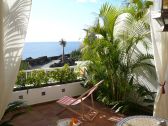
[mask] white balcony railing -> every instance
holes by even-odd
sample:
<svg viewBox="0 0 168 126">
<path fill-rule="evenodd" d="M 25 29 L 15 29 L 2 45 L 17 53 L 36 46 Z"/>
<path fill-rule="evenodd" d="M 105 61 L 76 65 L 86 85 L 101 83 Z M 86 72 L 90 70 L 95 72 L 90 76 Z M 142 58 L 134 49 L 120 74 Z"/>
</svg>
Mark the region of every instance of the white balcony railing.
<svg viewBox="0 0 168 126">
<path fill-rule="evenodd" d="M 37 71 L 44 70 L 45 73 L 52 71 L 54 71 L 56 69 L 61 69 L 63 67 L 58 67 L 54 68 L 43 68 L 37 69 L 27 70 L 23 70 L 24 73 L 25 71 L 26 77 L 27 80 L 28 75 L 32 75 L 33 70 L 34 71 Z M 77 71 L 78 67 L 76 66 L 70 66 L 70 69 L 74 71 Z"/>
</svg>

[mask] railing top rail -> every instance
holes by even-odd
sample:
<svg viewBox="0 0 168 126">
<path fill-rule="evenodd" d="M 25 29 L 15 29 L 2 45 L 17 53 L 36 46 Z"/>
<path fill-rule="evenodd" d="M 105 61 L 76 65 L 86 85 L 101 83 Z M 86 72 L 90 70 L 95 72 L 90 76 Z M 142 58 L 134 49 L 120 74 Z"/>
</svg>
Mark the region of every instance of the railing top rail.
<svg viewBox="0 0 168 126">
<path fill-rule="evenodd" d="M 29 70 L 22 70 L 25 72 L 31 72 L 36 70 L 37 71 L 41 70 L 48 71 L 52 71 L 56 69 L 61 69 L 63 67 L 57 67 L 53 68 L 42 68 Z M 76 68 L 78 66 L 70 66 L 70 68 Z"/>
</svg>

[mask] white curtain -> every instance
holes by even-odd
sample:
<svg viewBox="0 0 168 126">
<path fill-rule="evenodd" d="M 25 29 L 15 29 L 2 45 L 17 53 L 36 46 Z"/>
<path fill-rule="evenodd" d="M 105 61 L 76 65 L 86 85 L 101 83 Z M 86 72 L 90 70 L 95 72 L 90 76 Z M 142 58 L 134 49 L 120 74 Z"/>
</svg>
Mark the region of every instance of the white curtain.
<svg viewBox="0 0 168 126">
<path fill-rule="evenodd" d="M 151 35 L 153 44 L 154 54 L 155 65 L 158 78 L 158 89 L 155 101 L 154 108 L 154 112 L 153 114 L 154 116 L 166 119 L 168 119 L 168 32 L 160 32 L 160 26 L 156 20 L 151 18 Z"/>
<path fill-rule="evenodd" d="M 0 121 L 2 117 L 9 102 L 9 100 L 11 96 L 16 79 L 20 64 L 22 51 L 23 47 L 23 42 L 25 38 L 28 21 L 30 12 L 31 4 L 32 0 L 0 0 Z"/>
</svg>

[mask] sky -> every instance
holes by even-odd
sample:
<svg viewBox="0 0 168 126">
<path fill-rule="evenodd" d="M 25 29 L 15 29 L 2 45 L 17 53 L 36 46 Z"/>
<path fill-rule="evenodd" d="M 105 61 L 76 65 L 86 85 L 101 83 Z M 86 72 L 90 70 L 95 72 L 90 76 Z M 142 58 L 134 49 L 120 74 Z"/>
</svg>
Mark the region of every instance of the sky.
<svg viewBox="0 0 168 126">
<path fill-rule="evenodd" d="M 96 18 L 102 5 L 107 2 L 115 6 L 120 6 L 122 0 L 32 0 L 32 7 L 29 22 L 27 33 L 25 41 L 28 42 L 56 42 L 60 40 L 62 38 L 67 41 L 80 41 L 84 38 L 85 34 L 84 30 L 83 29 L 87 28 L 92 25 L 93 25 Z"/>
</svg>

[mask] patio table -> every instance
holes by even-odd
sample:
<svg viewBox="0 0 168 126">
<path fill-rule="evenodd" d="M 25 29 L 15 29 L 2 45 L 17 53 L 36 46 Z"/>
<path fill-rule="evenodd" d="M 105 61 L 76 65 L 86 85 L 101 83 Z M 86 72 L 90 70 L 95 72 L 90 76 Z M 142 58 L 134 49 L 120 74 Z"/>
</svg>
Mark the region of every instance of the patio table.
<svg viewBox="0 0 168 126">
<path fill-rule="evenodd" d="M 163 120 L 165 119 L 158 118 L 151 116 L 131 116 L 126 118 L 125 118 L 120 121 L 115 125 L 117 126 L 168 126 L 168 120 Z M 160 122 L 160 125 L 159 124 Z M 162 125 L 161 124 L 162 122 Z"/>
<path fill-rule="evenodd" d="M 66 119 L 61 119 L 57 121 L 57 125 L 55 126 L 71 126 L 70 124 L 72 118 L 64 118 Z M 80 126 L 81 122 L 79 119 L 78 122 L 76 124 L 72 125 L 73 126 Z"/>
</svg>

